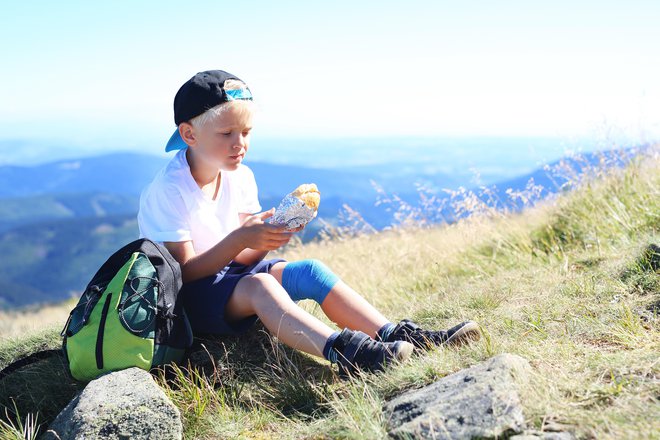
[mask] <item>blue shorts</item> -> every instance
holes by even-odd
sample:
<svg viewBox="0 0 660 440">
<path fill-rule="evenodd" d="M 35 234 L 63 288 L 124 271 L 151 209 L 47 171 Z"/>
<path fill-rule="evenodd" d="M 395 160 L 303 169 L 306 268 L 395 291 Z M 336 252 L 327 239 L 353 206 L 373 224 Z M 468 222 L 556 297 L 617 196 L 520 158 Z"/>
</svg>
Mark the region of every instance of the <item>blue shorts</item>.
<svg viewBox="0 0 660 440">
<path fill-rule="evenodd" d="M 223 335 L 235 335 L 243 333 L 249 329 L 258 319 L 256 315 L 251 316 L 238 321 L 226 322 L 225 317 L 225 307 L 237 284 L 245 276 L 260 273 L 268 273 L 275 263 L 287 261 L 282 259 L 263 260 L 249 266 L 232 262 L 220 273 L 187 283 L 184 282 L 180 295 L 194 333 L 209 333 Z"/>
</svg>

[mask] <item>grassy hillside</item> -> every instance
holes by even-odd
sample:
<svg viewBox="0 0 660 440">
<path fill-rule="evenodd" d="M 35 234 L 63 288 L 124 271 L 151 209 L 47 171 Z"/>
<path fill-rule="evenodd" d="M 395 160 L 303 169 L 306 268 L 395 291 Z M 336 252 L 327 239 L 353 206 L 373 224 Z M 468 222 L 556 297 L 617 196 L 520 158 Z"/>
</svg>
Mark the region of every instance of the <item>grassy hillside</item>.
<svg viewBox="0 0 660 440">
<path fill-rule="evenodd" d="M 184 415 L 186 438 L 382 438 L 386 436 L 381 404 L 400 390 L 420 386 L 504 351 L 527 357 L 537 373 L 522 397 L 528 423 L 541 429 L 553 424 L 575 432 L 579 438 L 657 438 L 660 431 L 660 274 L 657 256 L 648 250 L 650 243 L 660 243 L 660 157 L 657 149 L 623 170 L 593 170 L 591 178 L 574 183 L 574 190 L 520 214 L 501 214 L 466 196 L 463 208 L 473 213 L 470 218 L 446 227 L 396 229 L 376 234 L 353 236 L 339 230 L 330 241 L 288 247 L 282 254 L 287 258 L 320 258 L 394 320 L 409 317 L 429 327 L 447 327 L 465 318 L 475 319 L 482 325 L 484 336 L 478 343 L 458 349 L 438 349 L 381 374 L 340 382 L 325 363 L 287 349 L 257 329 L 239 340 L 228 338 L 198 340 L 205 346 L 193 355 L 191 369 L 182 370 L 174 382 L 160 382 Z M 48 423 L 81 385 L 64 380 L 57 359 L 36 366 L 0 384 L 0 403 L 18 411 L 25 425 L 29 414 L 39 410 L 38 423 Z M 0 343 L 0 366 L 41 347 L 57 347 L 60 321 L 49 327 L 42 315 L 44 328 L 34 333 L 3 330 L 14 334 Z M 320 316 L 318 306 L 304 305 Z M 31 319 L 27 316 L 11 318 L 16 322 Z"/>
<path fill-rule="evenodd" d="M 0 233 L 21 226 L 52 220 L 86 217 L 101 217 L 120 214 L 134 214 L 138 208 L 138 196 L 103 193 L 75 193 L 71 194 L 38 195 L 19 198 L 10 198 L 2 199 L 0 206 Z"/>
<path fill-rule="evenodd" d="M 0 235 L 0 251 L 5 256 L 0 267 L 0 309 L 15 307 L 42 302 L 58 302 L 82 291 L 98 268 L 117 248 L 117 243 L 127 243 L 138 237 L 137 221 L 134 214 L 102 217 L 93 217 L 69 219 L 33 224 L 13 229 Z"/>
</svg>

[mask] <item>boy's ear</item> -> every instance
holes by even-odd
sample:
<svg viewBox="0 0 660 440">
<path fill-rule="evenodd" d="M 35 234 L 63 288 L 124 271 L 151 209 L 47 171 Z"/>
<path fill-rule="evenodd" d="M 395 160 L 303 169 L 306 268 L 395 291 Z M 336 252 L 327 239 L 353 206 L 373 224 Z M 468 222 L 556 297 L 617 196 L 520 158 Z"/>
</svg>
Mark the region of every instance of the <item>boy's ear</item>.
<svg viewBox="0 0 660 440">
<path fill-rule="evenodd" d="M 191 123 L 186 122 L 182 122 L 184 123 L 179 124 L 178 128 L 180 136 L 187 145 L 192 146 L 196 144 L 196 137 L 194 129 Z"/>
</svg>

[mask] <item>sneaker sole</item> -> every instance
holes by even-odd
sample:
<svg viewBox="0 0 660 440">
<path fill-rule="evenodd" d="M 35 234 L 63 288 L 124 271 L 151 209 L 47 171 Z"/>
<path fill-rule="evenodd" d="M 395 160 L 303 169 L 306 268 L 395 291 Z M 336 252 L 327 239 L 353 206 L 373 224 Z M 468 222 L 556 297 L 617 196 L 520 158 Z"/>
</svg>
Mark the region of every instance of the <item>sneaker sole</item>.
<svg viewBox="0 0 660 440">
<path fill-rule="evenodd" d="M 402 362 L 408 359 L 412 354 L 415 348 L 413 344 L 405 341 L 398 341 L 395 343 L 396 351 L 393 352 L 395 358 L 397 362 Z"/>
<path fill-rule="evenodd" d="M 449 338 L 447 340 L 444 344 L 456 346 L 479 340 L 481 336 L 480 326 L 475 321 L 469 321 Z"/>
</svg>

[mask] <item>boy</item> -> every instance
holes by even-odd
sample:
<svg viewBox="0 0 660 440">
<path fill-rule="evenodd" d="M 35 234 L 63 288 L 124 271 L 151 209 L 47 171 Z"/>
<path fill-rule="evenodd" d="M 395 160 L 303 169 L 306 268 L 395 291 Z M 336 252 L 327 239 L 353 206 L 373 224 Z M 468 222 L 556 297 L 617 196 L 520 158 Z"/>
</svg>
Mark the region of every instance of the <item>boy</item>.
<svg viewBox="0 0 660 440">
<path fill-rule="evenodd" d="M 320 262 L 315 260 L 289 262 L 279 259 L 264 259 L 269 252 L 287 244 L 294 232 L 265 221 L 274 214 L 274 209 L 262 213 L 257 196 L 257 188 L 252 171 L 241 163 L 248 150 L 252 126 L 253 102 L 250 90 L 239 78 L 224 71 L 215 70 L 197 73 L 179 89 L 174 100 L 175 123 L 178 127 L 166 146 L 166 151 L 179 150 L 171 161 L 142 193 L 138 217 L 140 235 L 162 243 L 180 264 L 184 283 L 180 296 L 195 332 L 222 334 L 239 334 L 247 330 L 258 318 L 272 334 L 287 345 L 338 364 L 341 373 L 348 374 L 359 370 L 374 371 L 383 369 L 386 364 L 407 359 L 415 347 L 429 349 L 437 345 L 459 343 L 480 336 L 477 324 L 469 320 L 446 331 L 425 331 L 407 319 L 394 325 Z M 343 330 L 338 333 L 295 304 L 302 299 L 312 299 L 319 303 L 324 313 Z"/>
</svg>

